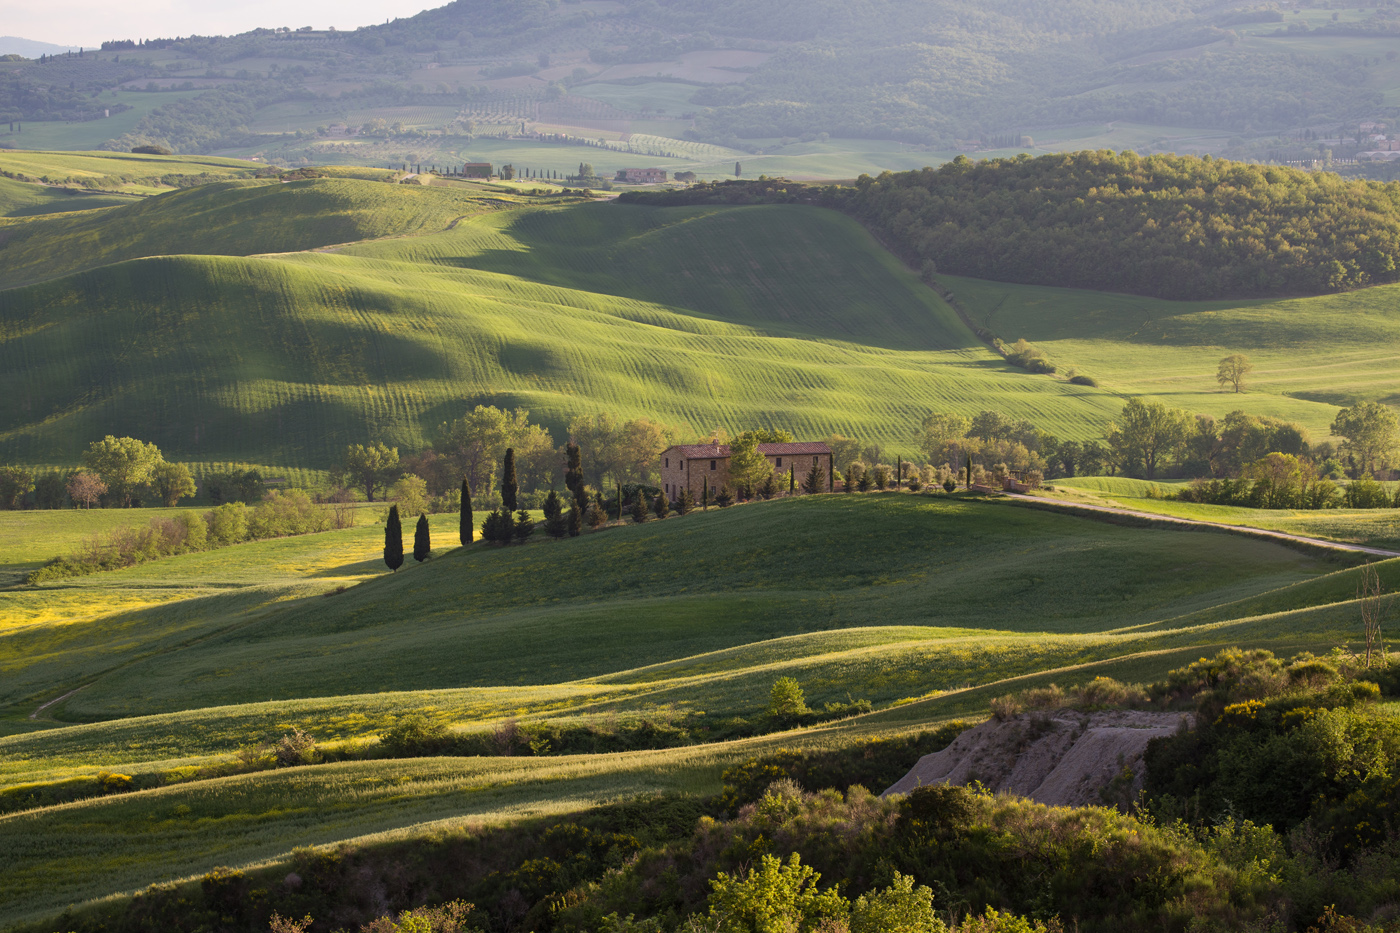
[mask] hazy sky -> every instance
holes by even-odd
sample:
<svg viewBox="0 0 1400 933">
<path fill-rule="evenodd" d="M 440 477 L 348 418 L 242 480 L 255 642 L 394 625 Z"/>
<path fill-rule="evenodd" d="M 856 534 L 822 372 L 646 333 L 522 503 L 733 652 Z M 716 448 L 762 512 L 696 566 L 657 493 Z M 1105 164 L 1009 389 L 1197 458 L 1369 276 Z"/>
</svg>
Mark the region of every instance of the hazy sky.
<svg viewBox="0 0 1400 933">
<path fill-rule="evenodd" d="M 107 0 L 44 0 L 36 3 L 5 2 L 0 27 L 4 34 L 57 44 L 95 47 L 105 40 L 240 33 L 256 27 L 302 27 L 350 29 L 384 21 L 387 8 L 394 17 L 406 17 L 447 2 L 414 0 L 407 4 L 390 7 L 367 0 L 298 0 L 290 3 L 271 0 Z"/>
</svg>

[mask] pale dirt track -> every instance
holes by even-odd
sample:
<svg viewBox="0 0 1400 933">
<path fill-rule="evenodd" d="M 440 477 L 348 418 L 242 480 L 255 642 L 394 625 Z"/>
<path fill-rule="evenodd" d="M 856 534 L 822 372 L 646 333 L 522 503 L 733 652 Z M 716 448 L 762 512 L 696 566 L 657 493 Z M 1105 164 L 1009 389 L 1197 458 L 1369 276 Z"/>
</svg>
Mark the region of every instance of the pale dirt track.
<svg viewBox="0 0 1400 933">
<path fill-rule="evenodd" d="M 1080 510 L 1135 517 L 1168 524 L 1217 530 L 1224 529 L 1246 535 L 1386 558 L 1400 557 L 1400 552 L 1367 546 L 1351 544 L 1245 526 L 1176 517 L 1126 508 L 1077 503 L 1015 493 L 1003 493 L 1007 498 L 1034 503 L 1040 507 L 1062 509 L 1067 511 Z"/>
</svg>

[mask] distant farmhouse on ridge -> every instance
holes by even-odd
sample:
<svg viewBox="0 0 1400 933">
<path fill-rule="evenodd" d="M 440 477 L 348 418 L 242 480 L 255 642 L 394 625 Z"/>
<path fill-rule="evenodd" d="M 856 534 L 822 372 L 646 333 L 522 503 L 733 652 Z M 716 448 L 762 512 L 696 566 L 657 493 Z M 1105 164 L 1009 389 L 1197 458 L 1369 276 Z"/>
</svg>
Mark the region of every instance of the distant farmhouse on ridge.
<svg viewBox="0 0 1400 933">
<path fill-rule="evenodd" d="M 694 497 L 701 499 L 707 486 L 712 497 L 729 482 L 730 446 L 721 444 L 690 444 L 669 446 L 661 455 L 661 476 L 664 494 L 676 499 L 684 488 L 689 488 Z M 793 473 L 799 486 L 814 464 L 824 472 L 825 492 L 833 491 L 832 451 L 825 442 L 797 442 L 793 443 L 764 443 L 758 445 L 758 451 L 765 456 L 774 472 L 781 477 Z"/>
</svg>

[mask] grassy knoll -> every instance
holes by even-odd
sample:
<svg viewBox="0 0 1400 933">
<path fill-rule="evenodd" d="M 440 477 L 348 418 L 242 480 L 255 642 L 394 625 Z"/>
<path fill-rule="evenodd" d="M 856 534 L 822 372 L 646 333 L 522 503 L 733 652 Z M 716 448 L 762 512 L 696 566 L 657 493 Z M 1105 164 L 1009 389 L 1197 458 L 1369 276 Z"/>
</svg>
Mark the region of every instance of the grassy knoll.
<svg viewBox="0 0 1400 933">
<path fill-rule="evenodd" d="M 1119 406 L 1116 396 L 1015 371 L 980 344 L 943 303 L 851 221 L 831 212 L 798 207 L 656 209 L 601 203 L 480 215 L 442 233 L 366 244 L 338 251 L 259 258 L 158 258 L 120 264 L 7 293 L 0 358 L 0 387 L 19 402 L 0 415 L 0 450 L 20 461 L 60 462 L 101 433 L 127 434 L 155 441 L 169 457 L 194 460 L 244 459 L 295 466 L 329 466 L 347 444 L 373 436 L 408 447 L 419 447 L 439 424 L 477 402 L 525 406 L 559 435 L 570 417 L 599 410 L 647 416 L 696 429 L 774 424 L 808 436 L 837 431 L 874 440 L 911 443 L 928 408 L 975 410 L 992 404 L 1067 436 L 1092 436 Z M 404 188 L 358 183 L 386 197 L 400 198 Z M 311 192 L 357 183 L 319 180 L 305 183 Z"/>
<path fill-rule="evenodd" d="M 441 230 L 465 216 L 490 209 L 494 202 L 471 191 L 417 186 L 400 187 L 353 179 L 282 182 L 237 181 L 210 184 L 153 198 L 112 211 L 46 216 L 8 227 L 5 243 L 7 261 L 0 277 L 0 288 L 47 279 L 128 259 L 176 253 L 230 255 L 289 252 L 366 239 Z"/>
<path fill-rule="evenodd" d="M 64 703 L 63 717 L 89 719 L 262 700 L 459 686 L 556 683 L 603 675 L 787 635 L 891 624 L 1020 633 L 1097 634 L 1182 615 L 1313 577 L 1337 566 L 1272 544 L 1203 533 L 1120 528 L 1084 519 L 928 497 L 835 497 L 777 502 L 504 551 L 476 547 L 327 597 L 309 596 L 269 607 L 247 589 L 209 595 L 197 607 L 184 602 L 102 618 L 126 663 Z M 7 703 L 62 692 L 119 662 L 115 646 L 95 657 L 86 638 L 70 627 L 31 625 L 7 635 Z M 902 681 L 889 698 L 919 694 L 988 675 L 997 665 L 989 659 L 982 672 L 961 668 L 921 688 Z M 182 564 L 227 559 L 214 552 L 168 560 L 161 572 L 178 580 Z M 794 546 L 786 536 L 793 523 L 822 529 L 809 543 Z M 855 671 L 834 681 L 829 701 L 868 678 Z M 603 587 L 593 585 L 598 567 L 627 568 Z M 911 541 L 892 553 L 880 542 Z"/>
<path fill-rule="evenodd" d="M 1116 505 L 1176 517 L 1304 535 L 1342 542 L 1400 550 L 1400 512 L 1394 509 L 1310 511 L 1305 510 L 1262 509 L 1182 502 L 1148 497 L 1148 488 L 1155 485 L 1161 493 L 1169 493 L 1188 484 L 1170 482 L 1153 484 L 1138 480 L 1095 477 L 1059 480 L 1054 483 L 1056 498 Z"/>
<path fill-rule="evenodd" d="M 1284 300 L 1182 302 L 1119 294 L 1008 284 L 946 276 L 942 278 L 974 320 L 1010 342 L 1022 337 L 1043 348 L 1063 369 L 1071 367 L 1094 376 L 1117 392 L 1155 396 L 1175 406 L 1220 417 L 1236 408 L 1304 423 L 1318 440 L 1327 436 L 1337 408 L 1368 399 L 1393 403 L 1400 397 L 1400 314 L 1394 305 L 1400 286 L 1385 286 L 1333 295 Z M 1248 354 L 1255 367 L 1245 394 L 1222 391 L 1213 377 L 1220 357 L 1235 353 Z"/>
</svg>

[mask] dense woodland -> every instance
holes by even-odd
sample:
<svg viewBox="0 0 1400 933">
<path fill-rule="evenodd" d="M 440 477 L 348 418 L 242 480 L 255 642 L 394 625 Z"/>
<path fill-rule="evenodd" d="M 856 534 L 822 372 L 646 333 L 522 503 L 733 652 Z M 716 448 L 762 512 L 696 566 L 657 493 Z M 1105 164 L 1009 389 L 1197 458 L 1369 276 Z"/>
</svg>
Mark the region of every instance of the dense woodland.
<svg viewBox="0 0 1400 933">
<path fill-rule="evenodd" d="M 1197 299 L 1327 293 L 1400 280 L 1393 256 L 1400 252 L 1400 185 L 1339 178 L 1332 174 L 1193 157 L 1098 151 L 973 162 L 963 156 L 939 168 L 860 178 L 853 187 L 813 187 L 782 181 L 722 182 L 674 192 L 624 194 L 624 199 L 657 204 L 810 202 L 827 205 L 856 216 L 904 258 L 929 273 L 942 272 L 1013 282 L 1135 293 L 1175 299 Z"/>
</svg>

